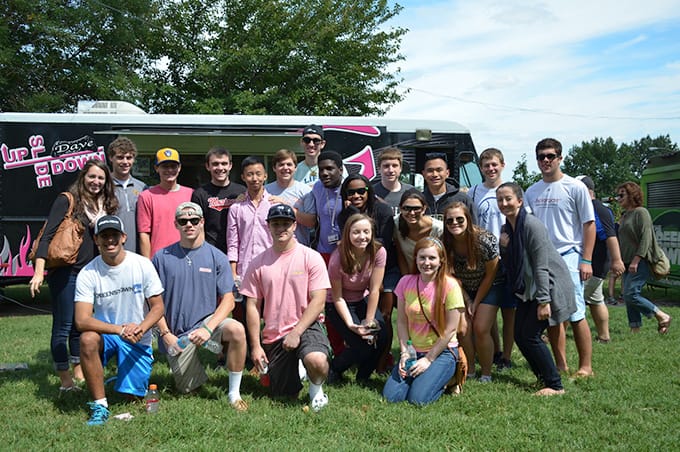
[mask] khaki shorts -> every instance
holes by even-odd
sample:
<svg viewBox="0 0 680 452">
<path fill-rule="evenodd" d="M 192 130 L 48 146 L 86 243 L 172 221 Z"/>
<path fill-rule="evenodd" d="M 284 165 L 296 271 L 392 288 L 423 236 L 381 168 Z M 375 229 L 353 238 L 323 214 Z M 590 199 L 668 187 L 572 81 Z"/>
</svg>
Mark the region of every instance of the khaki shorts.
<svg viewBox="0 0 680 452">
<path fill-rule="evenodd" d="M 178 356 L 167 356 L 168 362 L 171 368 L 175 383 L 178 392 L 184 393 L 188 393 L 204 384 L 208 378 L 204 368 L 199 359 L 198 347 L 191 342 Z M 214 330 L 210 338 L 212 340 L 221 343 L 222 339 L 222 329 L 230 322 L 238 322 L 231 318 L 225 318 Z M 209 316 L 204 322 L 209 320 L 211 316 Z"/>
<path fill-rule="evenodd" d="M 597 305 L 604 304 L 605 298 L 603 292 L 603 279 L 595 276 L 593 276 L 585 282 L 584 287 L 584 298 L 587 305 Z"/>
</svg>

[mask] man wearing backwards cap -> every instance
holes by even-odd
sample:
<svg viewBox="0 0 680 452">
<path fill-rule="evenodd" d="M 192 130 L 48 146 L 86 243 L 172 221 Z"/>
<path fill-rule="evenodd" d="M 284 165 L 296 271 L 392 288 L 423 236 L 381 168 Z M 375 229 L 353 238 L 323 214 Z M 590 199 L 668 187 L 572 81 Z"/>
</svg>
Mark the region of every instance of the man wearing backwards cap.
<svg viewBox="0 0 680 452">
<path fill-rule="evenodd" d="M 588 176 L 578 176 L 576 179 L 581 181 L 588 189 L 594 207 L 596 230 L 596 239 L 592 257 L 593 276 L 584 283 L 584 299 L 589 308 L 595 324 L 597 332 L 596 340 L 601 343 L 610 343 L 609 320 L 609 315 L 603 292 L 603 283 L 610 269 L 614 275 L 619 276 L 626 270 L 622 260 L 614 222 L 613 212 L 599 200 L 595 197 L 595 187 L 592 179 Z"/>
<path fill-rule="evenodd" d="M 154 167 L 160 178 L 159 184 L 141 193 L 137 202 L 137 224 L 140 254 L 148 258 L 152 257 L 158 250 L 179 240 L 179 232 L 173 227 L 174 213 L 174 207 L 185 201 L 190 201 L 193 190 L 187 187 L 180 186 L 177 181 L 181 168 L 180 157 L 178 151 L 172 148 L 163 148 L 156 152 L 156 159 Z"/>
<path fill-rule="evenodd" d="M 324 131 L 322 126 L 314 125 L 309 125 L 303 129 L 301 141 L 301 146 L 304 152 L 304 160 L 298 164 L 294 175 L 294 179 L 310 186 L 311 187 L 318 179 L 318 157 L 320 153 L 324 148 L 326 143 L 324 136 Z"/>
<path fill-rule="evenodd" d="M 127 238 L 121 218 L 115 216 L 103 216 L 96 221 L 94 238 L 100 254 L 84 267 L 77 276 L 75 299 L 75 325 L 81 332 L 81 363 L 88 388 L 95 400 L 89 403 L 92 415 L 87 425 L 100 425 L 106 422 L 109 416 L 108 402 L 105 393 L 103 368 L 111 358 L 116 357 L 118 368 L 114 389 L 119 392 L 139 397 L 145 396 L 153 363 L 151 328 L 163 315 L 164 308 L 162 296 L 163 286 L 151 262 L 146 258 L 124 249 L 124 244 Z"/>
<path fill-rule="evenodd" d="M 234 307 L 234 298 L 232 293 L 233 281 L 230 266 L 226 255 L 205 241 L 204 220 L 202 208 L 194 202 L 185 202 L 176 207 L 174 225 L 180 234 L 180 240 L 156 253 L 152 261 L 165 287 L 166 312 L 158 323 L 160 334 L 159 348 L 163 352 L 173 349 L 181 352 L 174 356 L 167 355 L 178 391 L 185 393 L 191 392 L 206 382 L 208 377 L 199 359 L 197 348 L 209 340 L 221 343 L 227 350 L 227 366 L 229 370 L 229 402 L 236 411 L 247 411 L 247 404 L 240 397 L 240 386 L 246 353 L 246 340 L 244 327 L 237 321 L 228 317 Z M 183 350 L 176 344 L 180 336 L 187 336 L 191 343 Z"/>
<path fill-rule="evenodd" d="M 293 236 L 296 226 L 294 209 L 284 204 L 278 204 L 269 209 L 267 217 L 268 228 L 273 240 L 273 246 L 254 258 L 242 283 L 241 292 L 247 298 L 246 309 L 248 332 L 251 344 L 251 358 L 260 373 L 267 367 L 270 378 L 270 388 L 274 396 L 296 397 L 302 388 L 298 370 L 298 360 L 302 360 L 310 382 L 309 393 L 312 410 L 318 411 L 328 404 L 328 399 L 321 386 L 328 376 L 330 344 L 318 321 L 319 315 L 324 308 L 327 290 L 331 287 L 325 264 L 319 253 L 298 243 Z M 265 327 L 260 332 L 260 311 Z"/>
</svg>

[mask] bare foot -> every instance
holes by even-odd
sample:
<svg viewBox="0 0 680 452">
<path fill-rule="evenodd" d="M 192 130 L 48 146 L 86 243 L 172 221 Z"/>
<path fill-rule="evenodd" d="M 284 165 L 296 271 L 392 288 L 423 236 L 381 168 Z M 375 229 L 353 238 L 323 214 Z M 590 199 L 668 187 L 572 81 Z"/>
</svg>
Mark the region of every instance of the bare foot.
<svg viewBox="0 0 680 452">
<path fill-rule="evenodd" d="M 539 396 L 546 396 L 561 395 L 565 393 L 564 389 L 558 390 L 557 390 L 550 388 L 544 388 L 534 393 L 534 395 Z"/>
<path fill-rule="evenodd" d="M 573 375 L 577 378 L 583 378 L 592 377 L 594 376 L 594 372 L 590 369 L 586 368 L 581 368 Z"/>
</svg>

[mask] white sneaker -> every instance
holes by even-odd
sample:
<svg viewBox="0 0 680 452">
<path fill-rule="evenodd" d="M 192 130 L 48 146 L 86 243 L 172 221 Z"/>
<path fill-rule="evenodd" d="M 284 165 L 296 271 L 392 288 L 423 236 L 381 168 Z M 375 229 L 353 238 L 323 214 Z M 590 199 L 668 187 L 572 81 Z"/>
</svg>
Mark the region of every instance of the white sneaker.
<svg viewBox="0 0 680 452">
<path fill-rule="evenodd" d="M 301 383 L 307 380 L 307 372 L 302 360 L 298 360 L 298 370 Z"/>
<path fill-rule="evenodd" d="M 318 412 L 322 409 L 327 405 L 328 405 L 328 396 L 324 393 L 323 392 L 319 392 L 312 401 L 311 403 L 311 407 L 314 412 Z"/>
</svg>

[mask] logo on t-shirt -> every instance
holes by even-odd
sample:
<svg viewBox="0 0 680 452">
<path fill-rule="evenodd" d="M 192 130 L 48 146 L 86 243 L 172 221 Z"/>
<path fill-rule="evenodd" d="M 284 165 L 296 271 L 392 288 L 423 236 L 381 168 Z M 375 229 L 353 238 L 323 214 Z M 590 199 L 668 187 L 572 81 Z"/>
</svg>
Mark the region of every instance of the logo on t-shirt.
<svg viewBox="0 0 680 452">
<path fill-rule="evenodd" d="M 142 284 L 140 283 L 133 285 L 133 291 L 135 294 L 139 294 L 142 293 Z"/>
<path fill-rule="evenodd" d="M 207 201 L 208 201 L 208 207 L 212 209 L 217 211 L 221 211 L 228 208 L 235 203 L 236 199 L 232 199 L 224 198 L 226 199 L 221 199 L 217 197 L 209 197 Z"/>
</svg>

